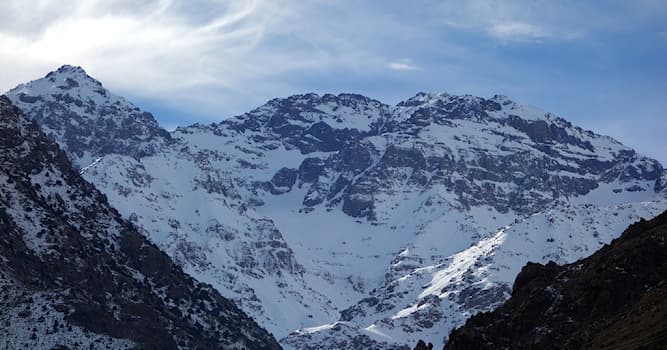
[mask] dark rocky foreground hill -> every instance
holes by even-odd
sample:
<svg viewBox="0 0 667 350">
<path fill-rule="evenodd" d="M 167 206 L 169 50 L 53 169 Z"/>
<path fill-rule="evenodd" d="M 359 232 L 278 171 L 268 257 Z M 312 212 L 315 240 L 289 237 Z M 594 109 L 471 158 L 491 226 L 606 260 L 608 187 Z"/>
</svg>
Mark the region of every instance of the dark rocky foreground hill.
<svg viewBox="0 0 667 350">
<path fill-rule="evenodd" d="M 104 196 L 74 170 L 64 152 L 21 114 L 6 97 L 0 95 L 0 347 L 14 349 L 140 348 L 145 349 L 280 349 L 273 337 L 210 286 L 199 283 L 187 275 L 111 207 Z"/>
<path fill-rule="evenodd" d="M 471 349 L 667 349 L 667 211 L 652 220 L 638 222 L 630 226 L 623 235 L 588 258 L 563 266 L 552 263 L 545 265 L 530 263 L 524 267 L 516 279 L 511 297 L 504 305 L 492 312 L 479 314 L 468 320 L 464 326 L 452 332 L 445 350 Z"/>
</svg>

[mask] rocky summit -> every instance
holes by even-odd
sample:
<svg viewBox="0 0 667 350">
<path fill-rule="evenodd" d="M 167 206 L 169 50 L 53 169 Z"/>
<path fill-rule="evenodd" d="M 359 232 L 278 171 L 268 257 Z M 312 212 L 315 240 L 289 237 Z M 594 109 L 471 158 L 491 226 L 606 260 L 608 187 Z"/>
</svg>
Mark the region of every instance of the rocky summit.
<svg viewBox="0 0 667 350">
<path fill-rule="evenodd" d="M 552 261 L 547 264 L 529 263 L 521 271 L 515 280 L 511 298 L 503 305 L 492 312 L 478 314 L 467 321 L 465 325 L 451 333 L 446 349 L 664 349 L 667 343 L 667 211 L 649 221 L 642 220 L 628 227 L 619 238 L 614 240 L 589 257 L 560 267 Z"/>
<path fill-rule="evenodd" d="M 8 96 L 66 150 L 72 138 L 84 137 L 79 149 L 85 156 L 67 152 L 80 166 L 83 177 L 95 185 L 124 218 L 132 223 L 190 275 L 213 286 L 275 335 L 287 349 L 374 348 L 405 348 L 427 338 L 440 349 L 451 330 L 476 313 L 492 310 L 510 297 L 514 277 L 528 261 L 570 263 L 593 253 L 633 221 L 654 216 L 667 209 L 667 174 L 662 165 L 613 139 L 575 126 L 558 116 L 498 95 L 490 98 L 422 92 L 394 106 L 357 94 L 306 94 L 274 99 L 247 113 L 211 124 L 183 126 L 168 134 L 132 108 L 118 108 L 108 129 L 108 115 L 78 109 L 102 86 L 79 69 L 64 68 L 13 90 Z M 115 139 L 113 135 L 138 122 L 141 126 L 128 128 L 134 133 L 116 149 L 100 149 L 84 135 Z M 72 108 L 88 122 L 80 136 L 66 111 Z M 71 93 L 48 81 L 55 76 L 57 81 L 73 80 Z M 102 99 L 95 106 L 113 103 Z M 46 124 L 45 114 L 55 120 Z"/>
<path fill-rule="evenodd" d="M 80 168 L 89 164 L 99 157 L 111 153 L 116 153 L 136 157 L 152 154 L 163 145 L 170 141 L 170 134 L 159 127 L 152 114 L 142 111 L 127 100 L 111 93 L 98 81 L 87 75 L 81 67 L 65 65 L 41 79 L 19 85 L 5 94 L 28 115 L 39 124 L 43 131 L 51 138 L 57 141 L 76 167 Z"/>
<path fill-rule="evenodd" d="M 209 285 L 199 283 L 184 273 L 182 269 L 143 236 L 108 203 L 106 197 L 80 176 L 59 146 L 51 141 L 4 96 L 0 97 L 0 241 L 0 346 L 10 349 L 178 349 L 280 349 L 279 345 L 272 336 Z"/>
</svg>

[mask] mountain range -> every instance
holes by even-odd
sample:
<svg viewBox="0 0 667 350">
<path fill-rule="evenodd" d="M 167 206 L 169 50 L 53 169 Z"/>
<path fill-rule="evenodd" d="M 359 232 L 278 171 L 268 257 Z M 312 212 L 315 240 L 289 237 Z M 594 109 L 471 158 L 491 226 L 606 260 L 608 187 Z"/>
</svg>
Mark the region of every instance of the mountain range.
<svg viewBox="0 0 667 350">
<path fill-rule="evenodd" d="M 81 176 L 101 191 L 122 220 L 128 222 L 188 274 L 218 291 L 274 335 L 285 349 L 406 349 L 420 339 L 430 339 L 441 348 L 453 328 L 463 325 L 470 316 L 495 309 L 511 297 L 513 280 L 527 262 L 568 264 L 585 257 L 612 241 L 630 222 L 655 216 L 667 208 L 667 173 L 661 164 L 612 139 L 580 128 L 562 118 L 499 95 L 488 98 L 423 92 L 392 106 L 358 94 L 305 94 L 275 99 L 247 113 L 210 124 L 195 124 L 167 132 L 152 115 L 113 93 L 79 67 L 64 66 L 40 79 L 20 85 L 6 93 L 7 97 L 59 145 Z"/>
</svg>

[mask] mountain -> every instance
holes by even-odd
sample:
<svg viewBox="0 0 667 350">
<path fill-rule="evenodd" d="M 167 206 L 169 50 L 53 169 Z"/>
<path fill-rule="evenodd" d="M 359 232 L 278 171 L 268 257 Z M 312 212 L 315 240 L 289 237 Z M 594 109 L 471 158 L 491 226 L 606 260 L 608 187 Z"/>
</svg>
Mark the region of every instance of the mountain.
<svg viewBox="0 0 667 350">
<path fill-rule="evenodd" d="M 31 122 L 5 96 L 0 96 L 0 268 L 0 345 L 7 348 L 58 349 L 82 348 L 111 349 L 143 348 L 148 349 L 280 349 L 273 337 L 209 285 L 200 283 L 188 276 L 166 255 L 148 241 L 110 205 L 105 197 L 75 171 L 64 153 Z"/>
<path fill-rule="evenodd" d="M 580 128 L 553 114 L 519 104 L 502 95 L 485 98 L 434 93 L 420 93 L 394 107 L 357 94 L 307 94 L 275 99 L 245 114 L 207 125 L 197 124 L 176 129 L 149 154 L 141 156 L 121 152 L 101 155 L 92 164 L 80 166 L 84 177 L 103 192 L 115 208 L 193 277 L 212 285 L 280 339 L 284 348 L 299 349 L 406 347 L 420 339 L 431 339 L 441 348 L 449 332 L 477 312 L 492 310 L 509 298 L 513 279 L 527 261 L 569 263 L 595 252 L 631 222 L 660 213 L 667 208 L 667 174 L 659 162 L 643 156 L 613 139 Z M 57 107 L 43 102 L 59 90 L 55 87 L 33 96 L 32 110 L 67 109 L 67 103 L 56 100 Z M 51 135 L 61 144 L 67 143 L 56 129 Z M 88 79 L 68 73 L 69 80 Z M 89 132 L 103 134 L 106 129 L 101 127 Z M 133 115 L 127 114 L 125 123 L 133 123 Z M 59 117 L 60 125 L 67 125 L 67 117 Z M 9 98 L 20 100 L 15 92 Z"/>
<path fill-rule="evenodd" d="M 170 142 L 170 134 L 161 128 L 150 113 L 144 112 L 125 99 L 111 93 L 98 81 L 87 75 L 81 67 L 65 65 L 41 79 L 17 86 L 6 94 L 12 102 L 38 123 L 44 132 L 51 138 L 57 141 L 77 168 L 88 165 L 99 157 L 110 153 L 139 157 L 152 154 L 162 146 Z"/>
<path fill-rule="evenodd" d="M 496 310 L 474 316 L 462 327 L 453 332 L 445 349 L 664 349 L 667 342 L 667 211 L 649 221 L 642 220 L 628 227 L 619 238 L 614 240 L 589 257 L 563 266 L 550 262 L 545 265 L 531 262 L 523 268 L 515 280 L 511 298 Z"/>
</svg>

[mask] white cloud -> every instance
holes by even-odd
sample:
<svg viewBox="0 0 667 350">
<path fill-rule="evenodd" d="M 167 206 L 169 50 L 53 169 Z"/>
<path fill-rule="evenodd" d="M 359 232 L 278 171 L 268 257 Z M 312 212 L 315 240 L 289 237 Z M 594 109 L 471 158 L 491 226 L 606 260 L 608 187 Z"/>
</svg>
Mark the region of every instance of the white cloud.
<svg viewBox="0 0 667 350">
<path fill-rule="evenodd" d="M 412 63 L 411 64 L 411 60 L 405 59 L 402 60 L 388 63 L 387 66 L 389 69 L 399 71 L 412 71 L 421 70 L 422 68 Z"/>
<path fill-rule="evenodd" d="M 502 23 L 490 25 L 488 32 L 490 35 L 502 41 L 511 40 L 521 41 L 526 40 L 538 40 L 546 38 L 550 35 L 544 28 L 529 23 L 512 22 L 508 23 Z"/>
<path fill-rule="evenodd" d="M 467 30 L 484 34 L 493 39 L 503 42 L 516 42 L 555 41 L 579 39 L 598 32 L 629 31 L 651 22 L 663 23 L 667 12 L 664 0 L 638 0 L 630 2 L 608 2 L 603 5 L 597 2 L 546 0 L 470 0 L 464 1 L 444 0 L 439 7 L 442 22 L 454 28 Z"/>
<path fill-rule="evenodd" d="M 463 3 L 454 1 L 447 1 L 442 6 L 443 22 L 451 27 L 478 32 L 503 43 L 514 42 L 535 42 L 545 40 L 568 40 L 581 37 L 586 30 L 594 24 L 593 15 L 587 18 L 589 22 L 582 21 L 581 9 L 576 6 L 566 6 L 560 1 L 535 1 L 513 0 L 502 1 L 486 0 L 470 0 Z"/>
</svg>

